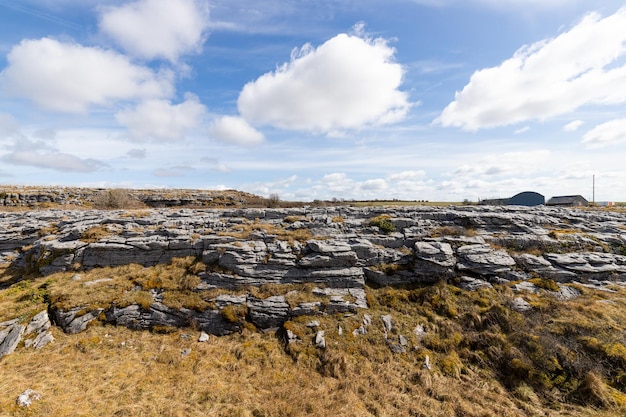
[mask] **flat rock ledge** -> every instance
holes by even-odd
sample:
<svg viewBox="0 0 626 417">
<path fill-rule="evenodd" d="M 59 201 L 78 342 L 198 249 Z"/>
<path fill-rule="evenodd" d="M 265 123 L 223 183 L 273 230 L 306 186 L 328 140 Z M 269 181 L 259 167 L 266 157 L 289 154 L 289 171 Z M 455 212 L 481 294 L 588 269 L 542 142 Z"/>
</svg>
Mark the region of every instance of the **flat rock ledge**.
<svg viewBox="0 0 626 417">
<path fill-rule="evenodd" d="M 47 275 L 70 271 L 77 273 L 97 268 L 138 264 L 146 267 L 170 263 L 174 258 L 194 257 L 204 266 L 196 271 L 197 283 L 192 290 L 198 292 L 212 289 L 239 290 L 267 285 L 308 284 L 322 301 L 288 302 L 288 296 L 255 297 L 251 294 L 219 296 L 207 301 L 214 307 L 201 311 L 166 306 L 162 301 L 162 289 L 152 289 L 153 301 L 147 304 L 84 306 L 66 309 L 50 305 L 53 321 L 68 333 L 81 332 L 95 319 L 135 329 L 148 329 L 193 326 L 208 334 L 221 335 L 237 332 L 248 322 L 263 330 L 279 327 L 288 319 L 301 315 L 352 313 L 367 308 L 365 286 L 403 286 L 447 281 L 469 291 L 509 284 L 529 289 L 523 284 L 536 277 L 551 279 L 562 288 L 555 294 L 561 301 L 576 295 L 566 287 L 568 283 L 609 287 L 626 281 L 626 214 L 606 211 L 587 211 L 545 207 L 483 206 L 417 207 L 310 207 L 287 209 L 155 209 L 135 211 L 57 210 L 22 212 L 0 212 L 0 264 L 26 271 Z M 29 336 L 28 346 L 39 348 L 52 340 L 46 313 L 26 325 L 15 322 L 0 323 L 0 356 L 11 352 L 23 337 Z M 528 306 L 516 299 L 511 308 L 522 311 Z M 106 280 L 84 284 L 97 291 L 99 285 L 106 285 Z M 45 324 L 30 331 L 33 322 Z"/>
</svg>

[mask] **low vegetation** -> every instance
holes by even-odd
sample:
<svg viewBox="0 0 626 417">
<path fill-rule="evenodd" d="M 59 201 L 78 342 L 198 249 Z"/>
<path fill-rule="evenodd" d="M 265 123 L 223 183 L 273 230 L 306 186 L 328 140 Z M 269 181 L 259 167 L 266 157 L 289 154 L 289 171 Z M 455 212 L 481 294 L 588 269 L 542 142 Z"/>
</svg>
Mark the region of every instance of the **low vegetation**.
<svg viewBox="0 0 626 417">
<path fill-rule="evenodd" d="M 369 224 L 372 226 L 378 227 L 381 232 L 387 234 L 394 232 L 396 228 L 395 224 L 391 220 L 391 216 L 383 214 L 372 218 L 369 220 Z"/>
<path fill-rule="evenodd" d="M 283 325 L 300 339 L 288 344 L 281 330 L 263 334 L 246 321 L 246 306 L 235 306 L 222 310 L 224 319 L 242 324 L 242 333 L 198 343 L 195 329 L 156 329 L 152 332 L 126 330 L 97 322 L 83 333 L 67 336 L 54 327 L 55 342 L 39 351 L 22 348 L 0 360 L 0 414 L 20 416 L 42 415 L 75 416 L 217 415 L 222 416 L 517 416 L 614 416 L 626 413 L 626 290 L 616 286 L 613 294 L 578 287 L 583 296 L 566 302 L 558 301 L 548 292 L 522 294 L 534 309 L 524 314 L 510 309 L 507 302 L 518 295 L 506 286 L 469 292 L 443 282 L 429 287 L 366 289 L 370 309 L 355 314 L 293 318 Z M 19 282 L 0 291 L 0 318 L 18 317 L 24 322 L 50 304 L 66 308 L 80 305 L 101 306 L 115 299 L 119 304 L 151 302 L 150 288 L 166 288 L 164 302 L 176 307 L 209 308 L 209 300 L 225 290 L 195 291 L 196 272 L 206 267 L 194 258 L 181 258 L 168 265 L 145 268 L 137 265 L 97 269 L 80 274 L 64 273 Z M 310 286 L 279 286 L 274 284 L 248 290 L 259 298 L 282 293 L 293 303 L 298 302 L 297 290 L 311 290 Z M 43 394 L 29 409 L 18 409 L 13 401 L 27 387 Z M 317 348 L 313 341 L 317 329 L 325 330 L 326 349 Z M 362 324 L 364 313 L 373 317 L 365 335 L 352 335 Z M 398 344 L 401 336 L 407 339 L 406 353 L 393 353 L 389 345 Z M 380 316 L 391 314 L 395 328 L 386 333 Z M 552 290 L 553 281 L 537 279 L 536 286 Z M 312 319 L 321 322 L 318 328 L 307 326 Z M 432 369 L 423 368 L 427 357 Z"/>
<path fill-rule="evenodd" d="M 230 227 L 228 231 L 223 231 L 216 233 L 221 236 L 230 236 L 242 240 L 248 240 L 256 233 L 260 233 L 272 236 L 276 239 L 286 241 L 292 246 L 297 241 L 302 243 L 314 238 L 314 237 L 309 228 L 294 229 L 290 229 L 274 224 L 261 222 L 258 219 L 253 222 L 247 221 L 242 222 L 241 224 Z"/>
</svg>

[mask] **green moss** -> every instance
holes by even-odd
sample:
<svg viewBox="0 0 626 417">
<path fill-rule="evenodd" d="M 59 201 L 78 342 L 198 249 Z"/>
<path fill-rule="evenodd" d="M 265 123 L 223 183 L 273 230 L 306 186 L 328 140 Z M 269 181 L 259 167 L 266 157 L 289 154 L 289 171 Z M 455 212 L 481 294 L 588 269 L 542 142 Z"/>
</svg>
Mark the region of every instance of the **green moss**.
<svg viewBox="0 0 626 417">
<path fill-rule="evenodd" d="M 534 285 L 538 287 L 549 291 L 556 292 L 560 291 L 560 289 L 558 285 L 555 281 L 551 279 L 541 278 L 534 278 L 529 280 L 529 282 L 533 283 Z"/>
<path fill-rule="evenodd" d="M 389 234 L 396 231 L 395 224 L 390 220 L 390 216 L 386 215 L 381 215 L 370 219 L 369 225 L 378 227 L 381 232 L 385 234 Z"/>
</svg>

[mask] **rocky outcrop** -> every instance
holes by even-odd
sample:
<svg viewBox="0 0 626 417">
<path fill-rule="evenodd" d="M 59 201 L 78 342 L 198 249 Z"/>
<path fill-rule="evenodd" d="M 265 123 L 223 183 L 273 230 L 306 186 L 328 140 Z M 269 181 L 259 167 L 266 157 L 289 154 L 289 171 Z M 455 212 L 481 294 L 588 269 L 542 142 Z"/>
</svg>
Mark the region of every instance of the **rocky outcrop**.
<svg viewBox="0 0 626 417">
<path fill-rule="evenodd" d="M 130 200 L 139 202 L 149 207 L 175 207 L 184 206 L 207 207 L 216 207 L 243 206 L 262 202 L 268 204 L 266 200 L 258 196 L 233 190 L 220 191 L 210 190 L 169 190 L 165 191 L 126 189 L 114 190 L 104 189 L 53 187 L 39 188 L 35 187 L 0 187 L 0 206 L 15 207 L 38 207 L 73 206 L 89 206 L 101 200 L 101 195 L 112 191 L 118 192 Z"/>
<path fill-rule="evenodd" d="M 208 334 L 221 335 L 241 331 L 242 325 L 251 324 L 261 329 L 276 328 L 295 316 L 343 313 L 352 314 L 367 308 L 365 285 L 382 286 L 424 285 L 446 279 L 469 292 L 511 282 L 519 291 L 534 290 L 528 279 L 539 277 L 563 283 L 573 282 L 600 287 L 608 283 L 626 281 L 626 213 L 578 211 L 560 208 L 536 207 L 416 207 L 388 208 L 308 207 L 288 209 L 170 209 L 132 211 L 62 210 L 20 212 L 0 212 L 0 263 L 43 275 L 133 264 L 149 267 L 168 263 L 177 258 L 192 257 L 198 261 L 193 286 L 185 289 L 200 294 L 209 290 L 237 291 L 238 295 L 224 294 L 205 299 L 205 307 L 192 309 L 168 306 L 163 300 L 164 288 L 136 289 L 151 292 L 153 300 L 147 304 L 104 304 L 99 307 L 77 306 L 70 308 L 51 305 L 54 322 L 67 333 L 80 332 L 96 320 L 137 329 L 149 329 L 193 326 Z M 10 352 L 24 337 L 28 346 L 38 348 L 52 340 L 43 315 L 29 323 L 0 322 L 0 352 Z M 247 289 L 269 285 L 309 286 L 306 298 L 285 292 L 262 296 Z M 373 225 L 372 219 L 384 214 L 392 226 L 383 229 Z M 577 295 L 562 285 L 554 297 L 564 299 Z M 528 308 L 520 297 L 510 306 L 520 312 Z M 367 333 L 367 325 L 363 324 L 355 333 Z M 92 282 L 94 289 L 107 281 Z"/>
<path fill-rule="evenodd" d="M 22 325 L 18 319 L 7 321 L 0 323 L 0 358 L 15 351 L 19 343 L 23 341 L 26 348 L 30 348 L 39 349 L 55 340 L 50 330 L 51 326 L 47 311 L 44 310 L 33 317 L 27 325 Z"/>
</svg>

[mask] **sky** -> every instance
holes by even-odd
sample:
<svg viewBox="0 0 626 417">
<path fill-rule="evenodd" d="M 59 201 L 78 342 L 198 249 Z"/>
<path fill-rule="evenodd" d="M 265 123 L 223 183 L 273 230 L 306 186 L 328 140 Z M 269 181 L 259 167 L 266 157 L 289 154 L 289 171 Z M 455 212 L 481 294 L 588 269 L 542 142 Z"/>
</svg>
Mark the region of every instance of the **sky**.
<svg viewBox="0 0 626 417">
<path fill-rule="evenodd" d="M 340 199 L 422 200 L 446 202 L 508 197 L 523 191 L 536 191 L 547 197 L 578 194 L 595 201 L 626 201 L 626 2 L 622 0 L 221 0 L 0 0 L 0 185 L 153 188 L 232 189 L 297 201 Z"/>
</svg>

